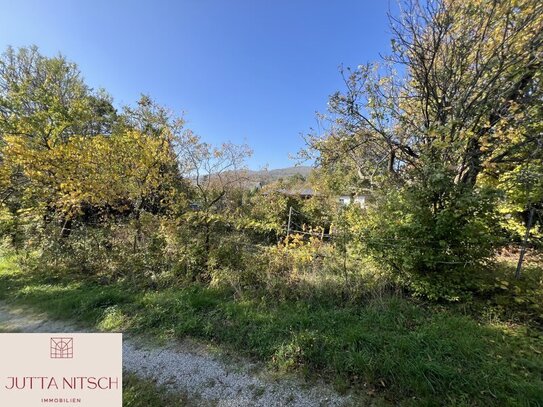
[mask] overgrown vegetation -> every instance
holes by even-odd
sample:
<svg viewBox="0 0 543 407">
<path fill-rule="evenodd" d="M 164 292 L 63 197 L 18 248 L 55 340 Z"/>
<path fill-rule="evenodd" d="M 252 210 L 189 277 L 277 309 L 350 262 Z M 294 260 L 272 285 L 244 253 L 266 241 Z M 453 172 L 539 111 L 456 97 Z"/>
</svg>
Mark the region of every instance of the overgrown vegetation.
<svg viewBox="0 0 543 407">
<path fill-rule="evenodd" d="M 522 241 L 527 226 L 540 238 L 542 190 L 541 97 L 542 5 L 536 1 L 509 1 L 475 0 L 459 2 L 444 0 L 427 2 L 407 1 L 402 3 L 404 12 L 398 17 L 391 17 L 393 53 L 379 63 L 363 65 L 343 71 L 346 89 L 333 95 L 329 101 L 330 113 L 322 117 L 329 130 L 323 134 L 309 134 L 307 155 L 314 156 L 321 168 L 320 173 L 328 188 L 335 190 L 351 187 L 359 191 L 370 191 L 375 201 L 373 208 L 360 218 L 357 228 L 359 238 L 370 243 L 365 247 L 376 257 L 382 260 L 416 293 L 438 299 L 455 300 L 466 296 L 478 271 L 492 260 L 497 247 Z M 540 213 L 529 222 L 531 211 Z"/>
<path fill-rule="evenodd" d="M 329 377 L 340 386 L 375 393 L 406 404 L 439 404 L 446 393 L 448 404 L 465 405 L 499 404 L 542 405 L 541 324 L 543 317 L 543 279 L 540 259 L 543 193 L 542 79 L 543 5 L 537 0 L 498 1 L 484 0 L 423 2 L 406 0 L 400 16 L 392 16 L 393 53 L 381 62 L 344 70 L 346 89 L 331 96 L 328 114 L 322 115 L 324 134 L 309 134 L 303 156 L 315 158 L 316 168 L 309 178 L 298 176 L 263 185 L 250 178 L 244 166 L 251 149 L 227 143 L 215 148 L 184 127 L 184 121 L 145 95 L 135 106 L 117 107 L 108 93 L 88 88 L 75 65 L 62 57 L 45 58 L 36 48 L 8 49 L 0 59 L 0 227 L 6 253 L 13 253 L 19 265 L 3 266 L 0 296 L 40 306 L 58 317 L 75 318 L 101 328 L 151 332 L 168 338 L 190 335 L 231 345 L 282 369 Z M 519 280 L 513 277 L 518 246 L 530 251 Z M 338 195 L 365 196 L 365 206 L 339 204 Z"/>
<path fill-rule="evenodd" d="M 356 303 L 346 304 L 339 298 L 325 294 L 297 301 L 290 299 L 279 302 L 265 291 L 254 292 L 251 296 L 236 298 L 232 291 L 195 285 L 158 290 L 144 290 L 126 283 L 101 284 L 94 279 L 68 271 L 40 268 L 24 272 L 5 261 L 0 276 L 0 299 L 9 299 L 45 310 L 53 317 L 76 320 L 99 329 L 114 331 L 122 330 L 169 339 L 187 335 L 218 343 L 267 362 L 273 370 L 298 372 L 332 381 L 339 390 L 353 389 L 364 394 L 407 405 L 483 405 L 487 404 L 534 405 L 543 403 L 543 383 L 541 379 L 543 337 L 540 330 L 505 318 L 514 302 L 514 295 L 505 302 L 508 310 L 502 310 L 491 302 L 472 303 L 462 310 L 417 302 L 398 296 L 369 297 Z M 532 278 L 542 278 L 541 268 L 529 267 Z"/>
</svg>

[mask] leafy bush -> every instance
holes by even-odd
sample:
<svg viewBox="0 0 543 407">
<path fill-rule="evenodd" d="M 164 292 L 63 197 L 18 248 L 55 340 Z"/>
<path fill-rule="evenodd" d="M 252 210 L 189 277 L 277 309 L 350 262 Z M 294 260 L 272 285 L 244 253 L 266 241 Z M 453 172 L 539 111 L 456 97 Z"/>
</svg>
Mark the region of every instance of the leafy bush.
<svg viewBox="0 0 543 407">
<path fill-rule="evenodd" d="M 378 197 L 375 207 L 368 209 L 353 227 L 362 244 L 375 258 L 388 264 L 401 283 L 406 285 L 415 295 L 420 295 L 432 299 L 441 299 L 455 301 L 468 296 L 476 287 L 476 274 L 489 265 L 494 254 L 501 241 L 494 210 L 495 196 L 492 192 L 454 184 L 452 175 L 443 170 L 436 169 L 427 175 L 425 183 L 413 183 L 397 190 L 393 189 Z"/>
</svg>

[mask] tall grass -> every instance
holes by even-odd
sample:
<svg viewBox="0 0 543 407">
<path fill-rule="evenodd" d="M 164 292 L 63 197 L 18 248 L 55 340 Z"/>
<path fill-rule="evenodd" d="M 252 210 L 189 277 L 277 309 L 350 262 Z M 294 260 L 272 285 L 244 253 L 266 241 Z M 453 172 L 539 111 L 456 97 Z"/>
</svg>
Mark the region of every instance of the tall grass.
<svg viewBox="0 0 543 407">
<path fill-rule="evenodd" d="M 321 377 L 334 383 L 339 390 L 349 389 L 371 396 L 377 395 L 391 402 L 406 405 L 543 405 L 543 340 L 541 331 L 524 325 L 482 320 L 446 307 L 432 306 L 394 295 L 383 296 L 340 306 L 333 298 L 315 297 L 277 302 L 262 292 L 240 298 L 229 289 L 195 285 L 159 290 L 141 290 L 125 283 L 102 284 L 89 278 L 47 270 L 23 271 L 5 257 L 0 266 L 0 299 L 26 304 L 48 312 L 52 317 L 72 319 L 89 326 L 107 330 L 121 330 L 152 335 L 158 338 L 168 339 L 190 336 L 217 343 L 264 362 L 277 371 L 294 371 L 313 377 Z"/>
</svg>

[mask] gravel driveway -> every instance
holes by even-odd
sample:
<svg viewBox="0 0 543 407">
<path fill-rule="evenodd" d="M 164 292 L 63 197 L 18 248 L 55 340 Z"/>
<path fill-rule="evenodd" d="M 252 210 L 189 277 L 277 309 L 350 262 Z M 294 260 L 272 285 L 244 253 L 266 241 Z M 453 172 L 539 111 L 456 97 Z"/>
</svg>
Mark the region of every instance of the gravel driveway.
<svg viewBox="0 0 543 407">
<path fill-rule="evenodd" d="M 181 392 L 187 395 L 198 405 L 206 406 L 210 405 L 224 407 L 260 406 L 264 407 L 279 406 L 309 407 L 320 406 L 343 406 L 352 405 L 350 399 L 337 394 L 324 384 L 309 386 L 293 379 L 274 379 L 261 367 L 242 359 L 224 358 L 204 346 L 190 341 L 173 342 L 164 347 L 150 344 L 137 337 L 124 335 L 123 346 L 123 369 L 142 378 L 152 380 L 165 386 L 173 392 Z M 87 332 L 69 323 L 50 320 L 43 314 L 37 314 L 28 310 L 3 303 L 0 307 L 0 332 Z"/>
</svg>

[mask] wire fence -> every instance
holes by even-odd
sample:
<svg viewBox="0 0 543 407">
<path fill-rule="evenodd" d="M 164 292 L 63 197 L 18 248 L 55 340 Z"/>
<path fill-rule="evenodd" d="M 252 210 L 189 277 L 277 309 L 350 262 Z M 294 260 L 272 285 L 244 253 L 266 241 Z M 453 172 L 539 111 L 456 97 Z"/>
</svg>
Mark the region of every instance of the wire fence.
<svg viewBox="0 0 543 407">
<path fill-rule="evenodd" d="M 410 249 L 425 250 L 441 250 L 446 251 L 448 247 L 442 247 L 440 242 L 426 243 L 422 243 L 416 239 L 407 237 L 381 238 L 359 235 L 355 237 L 350 235 L 348 239 L 356 239 L 358 242 L 373 246 L 388 248 L 405 249 L 406 241 Z M 293 220 L 292 214 L 297 214 L 305 217 L 305 214 L 290 207 L 288 224 L 286 227 L 286 236 L 294 235 L 313 236 L 318 237 L 322 240 L 326 239 L 332 241 L 336 239 L 345 239 L 350 234 L 345 231 L 342 233 L 324 233 L 325 228 L 321 227 L 323 233 L 309 231 L 302 225 Z M 526 233 L 522 242 L 514 241 L 507 242 L 507 247 L 515 247 L 519 252 L 519 258 L 515 274 L 519 278 L 530 237 L 530 230 L 533 225 L 533 220 L 536 216 L 540 223 L 543 223 L 543 210 L 538 210 L 532 207 L 528 218 Z M 438 264 L 463 265 L 467 267 L 469 265 L 478 264 L 478 261 L 468 259 L 466 260 L 436 261 L 432 263 Z"/>
<path fill-rule="evenodd" d="M 442 246 L 441 242 L 436 241 L 425 243 L 410 237 L 396 237 L 382 238 L 358 234 L 354 235 L 343 228 L 336 227 L 334 232 L 331 227 L 318 226 L 314 227 L 309 227 L 304 223 L 299 222 L 297 218 L 308 219 L 307 215 L 290 206 L 289 211 L 288 223 L 283 227 L 283 236 L 287 242 L 294 236 L 313 237 L 325 242 L 329 242 L 338 248 L 342 256 L 347 256 L 351 259 L 363 261 L 364 257 L 355 255 L 356 250 L 349 250 L 348 246 L 358 242 L 376 249 L 380 247 L 384 250 L 399 249 L 405 250 L 406 246 L 414 250 L 425 251 L 447 250 L 447 246 Z M 508 247 L 515 247 L 519 252 L 519 259 L 516 272 L 517 276 L 520 275 L 530 236 L 530 231 L 528 226 L 523 242 L 514 241 L 508 242 Z M 102 227 L 109 222 L 92 219 L 81 222 L 74 222 L 70 225 L 64 224 L 63 231 L 81 230 L 83 226 Z M 243 242 L 239 241 L 234 244 L 245 250 L 255 253 L 267 250 L 274 245 Z M 436 261 L 432 263 L 439 264 L 462 265 L 467 266 L 479 263 L 469 258 L 464 260 Z M 530 215 L 529 227 L 536 218 L 543 223 L 543 211 L 534 209 Z M 113 227 L 127 225 L 123 222 L 108 223 Z M 325 253 L 318 253 L 322 257 L 327 257 Z M 290 248 L 287 243 L 286 248 Z M 337 256 L 337 254 L 328 256 Z"/>
</svg>

